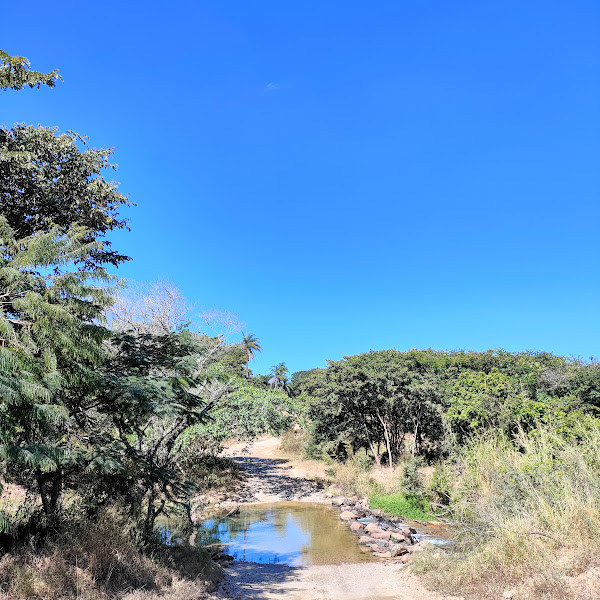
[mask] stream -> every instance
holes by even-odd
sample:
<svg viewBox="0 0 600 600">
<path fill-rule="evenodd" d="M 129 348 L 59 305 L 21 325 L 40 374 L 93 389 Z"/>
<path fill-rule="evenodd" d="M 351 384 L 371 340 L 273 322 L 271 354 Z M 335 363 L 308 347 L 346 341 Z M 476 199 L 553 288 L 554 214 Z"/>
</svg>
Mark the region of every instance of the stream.
<svg viewBox="0 0 600 600">
<path fill-rule="evenodd" d="M 338 512 L 330 506 L 319 503 L 284 501 L 273 503 L 258 503 L 242 505 L 237 514 L 226 516 L 215 516 L 204 521 L 191 536 L 186 534 L 196 545 L 223 552 L 237 561 L 265 564 L 281 564 L 291 566 L 329 565 L 375 561 L 367 547 L 358 544 L 357 537 L 339 517 Z M 162 519 L 157 524 L 160 537 L 168 544 L 182 543 L 182 522 L 176 519 Z M 424 528 L 413 522 L 408 522 L 400 526 L 412 527 L 416 525 L 422 530 L 415 537 L 442 547 L 450 542 L 449 532 L 434 528 Z M 372 518 L 358 519 L 365 524 L 377 520 Z"/>
<path fill-rule="evenodd" d="M 285 501 L 281 502 L 242 505 L 238 514 L 225 517 L 215 517 L 205 520 L 197 530 L 194 543 L 210 548 L 221 549 L 237 561 L 303 566 L 366 562 L 374 560 L 369 552 L 358 544 L 355 535 L 350 532 L 346 524 L 339 520 L 337 511 L 326 505 L 313 503 Z M 168 543 L 180 542 L 181 521 L 165 519 L 157 524 L 161 537 Z"/>
</svg>

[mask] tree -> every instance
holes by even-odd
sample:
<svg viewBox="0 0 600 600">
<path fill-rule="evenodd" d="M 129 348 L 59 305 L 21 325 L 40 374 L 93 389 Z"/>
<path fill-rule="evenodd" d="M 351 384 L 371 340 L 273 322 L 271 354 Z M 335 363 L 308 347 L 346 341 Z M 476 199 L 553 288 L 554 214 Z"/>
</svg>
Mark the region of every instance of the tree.
<svg viewBox="0 0 600 600">
<path fill-rule="evenodd" d="M 312 419 L 314 440 L 318 446 L 325 448 L 337 458 L 345 458 L 348 445 L 354 451 L 363 447 L 373 454 L 376 464 L 380 463 L 382 457 L 381 446 L 385 448 L 388 464 L 391 468 L 405 450 L 406 439 L 412 439 L 411 451 L 413 455 L 425 450 L 432 455 L 440 451 L 440 443 L 444 435 L 441 406 L 443 396 L 440 386 L 439 357 L 436 353 L 411 351 L 407 353 L 389 350 L 365 353 L 330 362 L 326 370 L 309 372 L 297 378 L 298 385 L 309 393 L 309 413 Z"/>
<path fill-rule="evenodd" d="M 5 90 L 9 89 L 20 90 L 27 85 L 31 88 L 46 85 L 53 88 L 58 80 L 63 78 L 58 74 L 58 70 L 54 70 L 49 73 L 43 73 L 31 70 L 29 60 L 23 57 L 17 56 L 11 56 L 0 49 L 0 89 Z"/>
<path fill-rule="evenodd" d="M 88 431 L 95 390 L 101 387 L 99 369 L 106 357 L 104 344 L 110 332 L 102 325 L 105 310 L 112 302 L 115 280 L 103 268 L 105 263 L 117 264 L 126 258 L 111 250 L 104 236 L 112 228 L 126 226 L 118 216 L 118 206 L 128 203 L 115 184 L 104 179 L 101 170 L 113 166 L 108 163 L 109 151 L 80 151 L 77 143 L 83 140 L 75 134 L 57 135 L 56 130 L 18 125 L 11 129 L 0 127 L 0 356 L 0 458 L 7 471 L 39 494 L 47 523 L 56 524 L 61 494 L 90 464 L 95 448 Z M 23 86 L 54 85 L 59 76 L 56 71 L 46 74 L 30 71 L 28 60 L 0 52 L 0 88 L 20 90 Z"/>
<path fill-rule="evenodd" d="M 195 487 L 177 468 L 179 438 L 190 426 L 200 423 L 228 389 L 227 382 L 222 383 L 205 371 L 206 365 L 203 359 L 207 351 L 199 337 L 188 330 L 159 334 L 133 330 L 115 333 L 112 340 L 111 356 L 103 368 L 103 386 L 97 397 L 97 410 L 108 419 L 113 431 L 107 433 L 98 453 L 96 463 L 102 467 L 108 457 L 116 467 L 116 488 L 124 491 L 123 498 L 129 505 L 133 514 L 142 518 L 141 540 L 145 544 L 152 538 L 156 518 L 163 513 L 168 502 L 184 505 Z"/>
<path fill-rule="evenodd" d="M 261 352 L 260 340 L 253 334 L 246 334 L 248 335 L 243 334 L 242 341 L 242 345 L 245 350 L 247 354 L 246 369 L 246 377 L 249 378 L 250 376 L 249 361 L 255 359 L 255 352 Z"/>
<path fill-rule="evenodd" d="M 110 311 L 109 316 L 112 328 L 119 331 L 135 330 L 141 332 L 165 335 L 174 332 L 181 331 L 191 323 L 190 315 L 190 308 L 181 291 L 178 287 L 164 280 L 157 280 L 147 284 L 127 280 L 125 288 L 117 297 Z"/>
<path fill-rule="evenodd" d="M 85 413 L 85 397 L 97 382 L 97 368 L 104 359 L 103 343 L 109 332 L 99 323 L 103 312 L 112 300 L 110 284 L 115 280 L 99 267 L 91 271 L 69 270 L 69 265 L 86 258 L 98 248 L 98 243 L 87 241 L 87 230 L 73 226 L 65 235 L 58 226 L 46 232 L 18 238 L 4 217 L 0 217 L 0 338 L 0 457 L 10 470 L 33 474 L 27 483 L 39 492 L 44 512 L 50 525 L 56 521 L 60 495 L 67 481 L 88 459 L 81 423 Z"/>
<path fill-rule="evenodd" d="M 78 261 L 80 268 L 92 269 L 103 264 L 118 265 L 129 258 L 111 249 L 111 245 L 105 236 L 112 230 L 127 227 L 127 221 L 119 216 L 119 209 L 132 203 L 119 191 L 116 183 L 105 178 L 102 172 L 117 169 L 110 161 L 112 151 L 107 149 L 81 149 L 79 145 L 85 145 L 85 138 L 74 133 L 59 134 L 56 128 L 16 125 L 10 129 L 0 126 L 0 211 L 18 238 L 25 237 L 57 227 L 65 234 L 74 223 L 87 229 L 86 240 L 90 242 L 100 242 L 90 253 Z"/>
<path fill-rule="evenodd" d="M 287 377 L 289 373 L 289 370 L 283 362 L 276 365 L 271 366 L 270 370 L 271 378 L 269 382 L 271 386 L 276 389 L 280 387 L 284 388 L 287 381 Z"/>
</svg>

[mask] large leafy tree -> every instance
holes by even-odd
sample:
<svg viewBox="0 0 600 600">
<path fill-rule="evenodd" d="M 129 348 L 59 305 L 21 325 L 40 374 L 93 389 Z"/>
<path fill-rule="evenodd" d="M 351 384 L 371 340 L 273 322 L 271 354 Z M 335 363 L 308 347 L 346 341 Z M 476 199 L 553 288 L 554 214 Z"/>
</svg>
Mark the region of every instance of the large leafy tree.
<svg viewBox="0 0 600 600">
<path fill-rule="evenodd" d="M 90 269 L 106 264 L 118 265 L 128 258 L 112 249 L 106 235 L 112 230 L 126 227 L 126 220 L 119 216 L 119 209 L 131 203 L 119 191 L 116 183 L 105 178 L 104 171 L 116 169 L 110 161 L 112 150 L 84 148 L 85 141 L 83 137 L 71 132 L 61 134 L 54 128 L 16 125 L 12 128 L 0 127 L 0 210 L 17 237 L 24 237 L 56 227 L 66 233 L 73 224 L 86 228 L 86 241 L 100 241 L 88 254 L 77 261 L 80 267 Z"/>
<path fill-rule="evenodd" d="M 118 265 L 128 258 L 112 250 L 106 235 L 110 230 L 127 227 L 127 220 L 119 216 L 119 209 L 131 203 L 119 191 L 116 183 L 105 178 L 104 171 L 117 168 L 110 161 L 112 150 L 85 148 L 86 138 L 73 132 L 61 133 L 55 128 L 18 124 L 11 128 L 0 126 L 0 211 L 18 238 L 58 227 L 65 234 L 74 224 L 87 228 L 86 241 L 101 241 L 91 251 L 77 261 L 80 267 L 90 269 L 107 264 Z M 60 77 L 57 71 L 43 73 L 31 70 L 29 62 L 25 57 L 11 56 L 0 50 L 0 89 L 20 90 L 25 86 L 33 87 L 43 85 L 53 87 Z"/>
<path fill-rule="evenodd" d="M 104 237 L 109 230 L 126 225 L 118 216 L 118 206 L 128 203 L 113 184 L 103 177 L 102 170 L 109 166 L 108 151 L 80 150 L 78 143 L 83 140 L 74 134 L 58 135 L 54 129 L 18 125 L 11 129 L 0 128 L 0 340 L 0 457 L 8 472 L 39 493 L 44 513 L 51 524 L 57 520 L 60 495 L 92 461 L 93 441 L 90 437 L 90 412 L 96 390 L 101 387 L 99 369 L 105 359 L 104 343 L 109 332 L 102 324 L 103 314 L 112 301 L 112 286 L 115 282 L 104 269 L 105 264 L 117 264 L 126 258 L 113 251 Z M 58 73 L 43 74 L 29 70 L 27 60 L 0 53 L 0 88 L 19 89 L 24 86 L 54 85 Z"/>
<path fill-rule="evenodd" d="M 109 332 L 98 322 L 111 300 L 110 277 L 101 267 L 90 271 L 73 270 L 68 267 L 85 258 L 99 246 L 87 240 L 87 230 L 73 226 L 66 234 L 56 227 L 47 232 L 19 238 L 4 217 L 0 217 L 0 287 L 2 291 L 0 307 L 0 444 L 0 456 L 9 469 L 32 474 L 25 482 L 37 489 L 47 518 L 52 523 L 56 519 L 60 493 L 69 479 L 86 461 L 86 445 L 81 443 L 83 432 L 80 426 L 85 410 L 84 399 L 97 382 L 96 370 L 104 358 L 103 343 Z"/>
</svg>

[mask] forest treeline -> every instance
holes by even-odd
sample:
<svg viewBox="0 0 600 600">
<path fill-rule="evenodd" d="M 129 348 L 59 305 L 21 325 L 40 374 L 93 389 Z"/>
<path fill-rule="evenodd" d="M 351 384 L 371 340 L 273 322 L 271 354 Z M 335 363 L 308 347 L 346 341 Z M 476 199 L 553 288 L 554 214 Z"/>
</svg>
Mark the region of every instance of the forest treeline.
<svg viewBox="0 0 600 600">
<path fill-rule="evenodd" d="M 368 450 L 377 465 L 382 461 L 391 466 L 407 455 L 421 456 L 430 461 L 448 456 L 452 449 L 465 445 L 470 438 L 485 431 L 502 432 L 512 436 L 545 423 L 566 429 L 582 415 L 597 415 L 600 408 L 600 366 L 598 362 L 567 358 L 544 352 L 510 352 L 500 349 L 483 352 L 414 350 L 404 352 L 393 350 L 374 351 L 329 362 L 326 368 L 296 372 L 289 385 L 292 393 L 300 398 L 305 408 L 310 438 L 307 443 L 307 452 L 316 458 L 325 454 L 340 461 L 361 449 Z"/>
</svg>

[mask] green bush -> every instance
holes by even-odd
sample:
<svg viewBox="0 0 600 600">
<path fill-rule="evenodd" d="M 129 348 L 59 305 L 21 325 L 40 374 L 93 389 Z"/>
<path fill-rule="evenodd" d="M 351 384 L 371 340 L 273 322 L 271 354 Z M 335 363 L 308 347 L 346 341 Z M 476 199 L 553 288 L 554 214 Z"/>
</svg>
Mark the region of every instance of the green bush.
<svg viewBox="0 0 600 600">
<path fill-rule="evenodd" d="M 402 467 L 400 475 L 400 484 L 407 496 L 422 497 L 425 490 L 423 482 L 423 477 L 419 469 L 423 466 L 424 462 L 421 457 L 409 457 Z"/>
<path fill-rule="evenodd" d="M 451 501 L 453 492 L 453 485 L 452 474 L 449 466 L 444 463 L 438 463 L 435 467 L 427 489 L 432 501 L 445 506 L 449 505 Z"/>
</svg>

